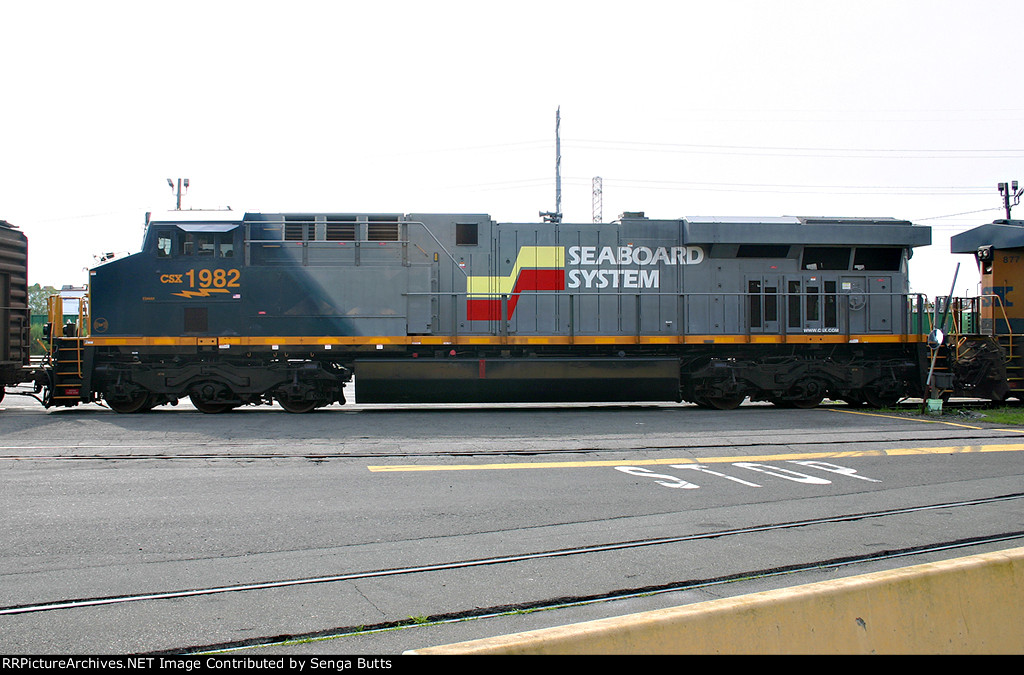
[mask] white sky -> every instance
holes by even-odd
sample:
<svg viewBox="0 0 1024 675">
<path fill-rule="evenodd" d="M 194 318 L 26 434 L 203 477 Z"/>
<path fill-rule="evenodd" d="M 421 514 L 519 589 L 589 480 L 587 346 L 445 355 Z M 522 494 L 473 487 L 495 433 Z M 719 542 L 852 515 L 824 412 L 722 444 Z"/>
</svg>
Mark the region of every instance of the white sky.
<svg viewBox="0 0 1024 675">
<path fill-rule="evenodd" d="M 167 177 L 191 179 L 182 208 L 420 212 L 483 212 L 500 221 L 537 221 L 539 212 L 554 210 L 554 117 L 561 105 L 563 211 L 567 222 L 592 220 L 592 177 L 602 176 L 604 220 L 635 209 L 657 219 L 690 216 L 891 216 L 933 226 L 934 246 L 913 258 L 912 289 L 932 295 L 948 293 L 957 261 L 962 262 L 957 293 L 976 290 L 977 272 L 972 258 L 948 255 L 948 236 L 1003 216 L 996 183 L 1022 179 L 1024 92 L 1019 82 L 1024 4 L 1015 0 L 755 1 L 421 2 L 192 2 L 31 2 L 0 0 L 0 215 L 30 236 L 30 283 L 85 284 L 87 268 L 104 252 L 134 252 L 139 246 L 145 212 L 175 207 Z"/>
</svg>

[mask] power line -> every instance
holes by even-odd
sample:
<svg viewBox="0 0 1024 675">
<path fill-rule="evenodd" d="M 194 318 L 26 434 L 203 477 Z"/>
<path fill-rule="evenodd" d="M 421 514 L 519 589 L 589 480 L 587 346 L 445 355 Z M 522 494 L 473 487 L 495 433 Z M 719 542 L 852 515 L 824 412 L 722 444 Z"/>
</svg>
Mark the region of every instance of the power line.
<svg viewBox="0 0 1024 675">
<path fill-rule="evenodd" d="M 568 147 L 641 152 L 670 152 L 693 154 L 747 155 L 762 156 L 796 156 L 889 159 L 965 159 L 998 158 L 1008 159 L 1024 157 L 1024 149 L 970 149 L 850 148 L 779 146 L 726 145 L 588 140 L 565 140 Z"/>
<path fill-rule="evenodd" d="M 139 207 L 131 210 L 125 209 L 98 213 L 84 214 L 76 214 L 49 218 L 41 219 L 33 219 L 27 222 L 37 224 L 43 224 L 103 217 L 116 216 L 137 215 L 141 212 L 145 211 L 145 207 Z"/>
<path fill-rule="evenodd" d="M 729 192 L 733 191 L 779 193 L 826 193 L 910 196 L 971 196 L 988 194 L 992 189 L 981 186 L 907 186 L 783 184 L 733 183 L 721 183 L 686 181 L 665 181 L 634 179 L 604 179 L 614 186 L 637 189 L 722 191 Z M 585 179 L 579 178 L 570 178 L 574 184 L 582 184 Z"/>
<path fill-rule="evenodd" d="M 999 210 L 996 206 L 992 208 L 989 208 L 971 211 L 957 213 L 938 216 L 934 216 L 914 219 L 916 222 L 956 217 Z"/>
<path fill-rule="evenodd" d="M 992 188 L 985 186 L 914 186 L 779 184 L 652 180 L 642 179 L 601 179 L 622 188 L 727 191 L 754 191 L 788 193 L 845 191 L 844 194 L 878 194 L 931 196 L 935 195 L 962 196 L 988 195 Z M 483 189 L 502 189 L 531 188 L 548 184 L 550 179 L 537 177 L 512 180 L 450 186 L 454 189 L 478 188 Z M 593 179 L 580 177 L 563 177 L 563 181 L 576 186 L 593 185 Z"/>
</svg>

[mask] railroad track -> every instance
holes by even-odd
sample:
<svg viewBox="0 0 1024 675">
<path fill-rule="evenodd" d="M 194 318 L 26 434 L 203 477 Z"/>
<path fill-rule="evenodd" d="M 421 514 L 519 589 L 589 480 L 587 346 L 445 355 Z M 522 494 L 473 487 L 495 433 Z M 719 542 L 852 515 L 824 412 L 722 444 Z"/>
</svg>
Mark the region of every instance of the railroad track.
<svg viewBox="0 0 1024 675">
<path fill-rule="evenodd" d="M 0 553 L 0 649 L 12 653 L 86 653 L 92 649 L 137 654 L 204 652 L 324 641 L 323 653 L 390 653 L 434 643 L 436 635 L 499 634 L 510 626 L 558 624 L 680 604 L 1021 545 L 1024 535 L 1021 430 L 900 416 L 752 409 L 740 414 L 625 407 L 567 412 L 471 410 L 455 416 L 395 410 L 354 415 L 303 432 L 280 414 L 199 416 L 184 426 L 172 416 L 45 415 L 51 425 L 17 430 L 0 441 L 10 546 Z M 390 630 L 410 626 L 437 626 L 437 630 Z"/>
<path fill-rule="evenodd" d="M 138 603 L 167 603 L 206 596 L 269 593 L 292 588 L 396 577 L 413 577 L 427 573 L 464 571 L 484 567 L 509 566 L 535 561 L 574 558 L 653 547 L 668 547 L 703 541 L 725 541 L 753 534 L 769 534 L 802 528 L 896 518 L 929 511 L 952 511 L 1024 500 L 1023 492 L 968 500 L 937 502 L 899 508 L 876 510 L 694 533 L 620 541 L 542 551 L 516 552 L 479 558 L 286 579 L 276 579 L 226 585 L 177 589 L 163 589 L 150 592 L 97 597 L 75 597 L 0 607 L 0 622 L 6 617 L 36 614 L 62 614 L 90 608 Z M 498 616 L 514 612 L 533 611 L 615 601 L 646 595 L 667 593 L 727 584 L 738 581 L 855 565 L 991 544 L 1024 540 L 1024 530 L 1012 530 L 914 545 L 898 549 L 887 549 L 758 569 L 747 569 L 713 577 L 685 578 L 655 585 L 610 589 L 595 593 L 534 599 L 526 602 L 442 611 L 413 619 L 334 627 L 316 631 L 285 635 L 278 634 L 199 645 L 186 645 L 150 653 L 196 653 L 289 644 L 312 640 L 323 640 L 408 626 L 434 624 Z"/>
</svg>

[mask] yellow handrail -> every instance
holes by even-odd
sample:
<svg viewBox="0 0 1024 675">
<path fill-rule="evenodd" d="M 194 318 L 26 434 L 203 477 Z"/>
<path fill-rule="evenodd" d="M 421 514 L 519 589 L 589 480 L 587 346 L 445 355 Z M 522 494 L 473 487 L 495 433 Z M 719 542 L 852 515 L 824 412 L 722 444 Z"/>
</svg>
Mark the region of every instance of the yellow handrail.
<svg viewBox="0 0 1024 675">
<path fill-rule="evenodd" d="M 50 335 L 45 337 L 52 340 L 54 330 L 63 324 L 63 298 L 59 295 L 50 295 L 47 299 L 47 307 L 48 309 L 47 318 L 51 328 Z"/>
<path fill-rule="evenodd" d="M 982 294 L 979 298 L 995 298 L 1004 322 L 1008 331 L 1005 335 L 1009 337 L 1007 348 L 1007 361 L 1013 360 L 1013 346 L 1015 334 L 1013 333 L 1001 296 L 994 294 Z M 997 333 L 995 322 L 992 328 L 993 335 L 997 337 L 1004 334 Z"/>
<path fill-rule="evenodd" d="M 71 347 L 67 346 L 63 353 L 66 365 L 73 365 L 79 378 L 83 377 L 82 338 L 88 335 L 90 326 L 88 297 L 76 298 L 78 302 L 78 316 L 74 335 L 65 336 L 64 329 L 63 297 L 59 293 L 48 296 L 47 301 L 47 317 L 50 328 L 49 335 L 44 335 L 45 345 L 49 362 L 56 368 L 60 367 L 58 362 L 55 358 L 56 344 L 54 338 L 60 338 L 66 341 L 74 341 L 74 358 L 68 358 Z"/>
<path fill-rule="evenodd" d="M 1002 298 L 995 294 L 984 294 L 965 299 L 970 300 L 995 299 L 995 305 L 1007 328 L 1011 332 L 1005 333 L 999 333 L 995 330 L 999 319 L 994 320 L 991 333 L 993 337 L 999 337 L 1006 336 L 1010 338 L 1007 348 L 1007 361 L 1013 359 L 1014 339 L 1015 335 L 1010 328 L 1010 324 Z M 950 337 L 957 337 L 962 336 L 962 320 L 961 316 L 964 298 L 949 298 L 950 304 L 955 300 L 957 311 L 951 312 L 952 328 L 950 332 Z M 957 359 L 960 355 L 959 349 L 964 341 L 954 341 L 954 353 Z M 930 328 L 935 328 L 933 319 L 929 314 L 928 319 Z M 980 332 L 980 326 L 976 329 Z"/>
<path fill-rule="evenodd" d="M 90 327 L 91 327 L 90 319 L 89 296 L 79 299 L 79 308 L 77 334 L 80 337 L 88 337 L 91 333 Z"/>
</svg>

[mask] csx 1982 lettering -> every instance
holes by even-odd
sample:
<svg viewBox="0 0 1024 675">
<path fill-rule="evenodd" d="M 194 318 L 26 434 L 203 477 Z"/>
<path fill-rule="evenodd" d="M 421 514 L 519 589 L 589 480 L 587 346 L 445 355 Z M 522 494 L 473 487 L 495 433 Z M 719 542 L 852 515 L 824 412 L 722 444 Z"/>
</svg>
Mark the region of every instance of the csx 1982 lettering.
<svg viewBox="0 0 1024 675">
<path fill-rule="evenodd" d="M 221 269 L 191 269 L 181 274 L 164 274 L 160 276 L 160 284 L 186 284 L 191 288 L 240 288 L 240 273 L 239 269 Z"/>
</svg>

